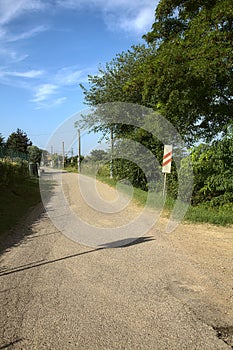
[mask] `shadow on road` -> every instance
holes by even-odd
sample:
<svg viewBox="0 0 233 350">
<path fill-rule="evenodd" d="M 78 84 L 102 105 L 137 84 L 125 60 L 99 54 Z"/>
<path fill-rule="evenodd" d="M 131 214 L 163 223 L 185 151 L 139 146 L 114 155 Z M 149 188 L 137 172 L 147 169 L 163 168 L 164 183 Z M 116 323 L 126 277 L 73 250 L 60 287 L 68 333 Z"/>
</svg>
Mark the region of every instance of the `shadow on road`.
<svg viewBox="0 0 233 350">
<path fill-rule="evenodd" d="M 4 345 L 0 347 L 0 350 L 2 349 L 6 349 L 13 346 L 17 343 L 23 340 L 24 339 L 16 339 L 16 340 Z"/>
<path fill-rule="evenodd" d="M 113 248 L 124 248 L 138 244 L 144 243 L 147 242 L 154 240 L 154 238 L 152 237 L 141 237 L 138 239 L 133 241 L 133 238 L 129 239 L 121 240 L 113 242 L 111 242 L 100 247 L 79 253 L 70 255 L 63 257 L 51 260 L 42 260 L 15 267 L 9 269 L 5 269 L 0 272 L 0 277 L 28 270 L 47 265 L 73 258 L 91 253 L 97 252 L 104 249 Z M 129 244 L 130 239 L 131 241 Z"/>
<path fill-rule="evenodd" d="M 154 240 L 154 238 L 152 237 L 144 237 L 144 236 L 136 239 L 134 238 L 129 238 L 112 242 L 108 243 L 105 244 L 100 246 L 102 248 L 121 248 L 128 247 L 139 244 L 148 242 Z"/>
</svg>

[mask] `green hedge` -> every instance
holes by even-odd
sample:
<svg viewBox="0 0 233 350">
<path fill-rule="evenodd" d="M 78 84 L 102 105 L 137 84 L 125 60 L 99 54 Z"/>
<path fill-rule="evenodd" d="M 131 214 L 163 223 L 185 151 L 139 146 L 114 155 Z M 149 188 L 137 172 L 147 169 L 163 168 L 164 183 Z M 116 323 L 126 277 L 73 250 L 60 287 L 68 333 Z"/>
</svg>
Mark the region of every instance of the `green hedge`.
<svg viewBox="0 0 233 350">
<path fill-rule="evenodd" d="M 12 162 L 6 160 L 4 161 L 0 161 L 0 187 L 7 187 L 12 185 L 16 185 L 20 182 L 28 178 L 29 176 L 28 162 L 26 161 Z"/>
</svg>

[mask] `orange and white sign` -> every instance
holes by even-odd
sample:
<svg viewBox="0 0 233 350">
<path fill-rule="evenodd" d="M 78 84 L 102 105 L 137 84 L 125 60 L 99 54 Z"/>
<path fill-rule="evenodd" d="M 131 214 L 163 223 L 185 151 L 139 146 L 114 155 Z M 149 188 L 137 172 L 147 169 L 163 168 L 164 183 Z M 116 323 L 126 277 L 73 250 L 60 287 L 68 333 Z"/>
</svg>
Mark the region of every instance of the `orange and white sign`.
<svg viewBox="0 0 233 350">
<path fill-rule="evenodd" d="M 171 173 L 171 169 L 172 155 L 172 145 L 164 145 L 164 152 L 162 168 L 162 172 L 165 173 Z"/>
</svg>

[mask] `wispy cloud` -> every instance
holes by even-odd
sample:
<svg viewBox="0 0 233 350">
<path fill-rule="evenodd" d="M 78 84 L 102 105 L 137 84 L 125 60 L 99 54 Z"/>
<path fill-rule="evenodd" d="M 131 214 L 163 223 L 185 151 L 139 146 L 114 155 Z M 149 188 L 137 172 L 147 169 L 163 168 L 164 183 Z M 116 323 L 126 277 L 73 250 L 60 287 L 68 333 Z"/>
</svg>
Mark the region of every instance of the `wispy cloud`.
<svg viewBox="0 0 233 350">
<path fill-rule="evenodd" d="M 36 88 L 36 92 L 34 97 L 32 101 L 38 103 L 44 102 L 44 101 L 48 100 L 51 96 L 52 95 L 56 93 L 58 89 L 58 86 L 53 84 L 45 84 L 41 85 Z"/>
<path fill-rule="evenodd" d="M 22 54 L 18 52 L 17 52 L 13 49 L 6 48 L 2 47 L 0 47 L 0 56 L 3 58 L 7 59 L 8 63 L 10 60 L 10 62 L 15 63 L 20 62 L 26 59 L 29 56 L 26 54 Z"/>
<path fill-rule="evenodd" d="M 36 104 L 36 109 L 49 108 L 59 105 L 65 102 L 68 99 L 64 96 L 60 97 L 61 92 L 67 87 L 71 87 L 73 86 L 77 87 L 79 83 L 87 81 L 87 76 L 91 69 L 79 69 L 75 66 L 71 66 L 69 67 L 64 67 L 56 72 L 54 75 L 47 76 L 47 80 L 52 81 L 52 83 L 46 83 L 38 85 L 34 89 L 35 91 L 33 99 L 30 101 Z"/>
<path fill-rule="evenodd" d="M 69 67 L 65 67 L 61 69 L 56 73 L 55 78 L 55 82 L 60 85 L 68 86 L 73 85 L 78 85 L 79 83 L 83 83 L 87 81 L 87 76 L 90 72 L 90 68 L 86 69 L 77 69 L 79 68 L 75 66 L 71 66 Z"/>
<path fill-rule="evenodd" d="M 38 0 L 1 0 L 0 3 L 0 25 L 5 25 L 9 23 L 14 19 L 25 13 L 25 12 L 42 10 L 46 7 L 46 3 L 44 1 Z"/>
<path fill-rule="evenodd" d="M 151 28 L 151 26 L 153 22 L 154 15 L 151 8 L 147 7 L 149 8 L 141 9 L 138 13 L 138 14 L 130 18 L 124 15 L 121 19 L 120 17 L 117 25 L 124 30 L 130 32 L 134 32 L 137 34 L 144 33 Z"/>
<path fill-rule="evenodd" d="M 12 27 L 11 25 L 14 20 L 24 15 L 32 12 L 45 10 L 47 6 L 46 2 L 43 0 L 0 0 L 0 55 L 3 59 L 5 58 L 15 63 L 23 60 L 28 57 L 28 55 L 17 52 L 9 46 L 9 43 L 31 38 L 46 30 L 48 30 L 48 26 L 43 25 L 39 25 L 26 31 L 22 31 L 21 33 L 16 33 L 12 32 Z"/>
<path fill-rule="evenodd" d="M 41 76 L 43 73 L 43 71 L 39 70 L 32 70 L 24 72 L 8 71 L 0 71 L 0 77 L 8 77 L 25 78 L 35 78 Z"/>
<path fill-rule="evenodd" d="M 27 31 L 28 32 L 23 32 L 19 34 L 8 34 L 8 36 L 5 32 L 5 40 L 8 42 L 14 42 L 19 40 L 23 40 L 31 38 L 43 32 L 48 30 L 49 28 L 49 27 L 44 25 L 40 25 Z"/>
<path fill-rule="evenodd" d="M 44 84 L 36 87 L 36 91 L 34 97 L 34 98 L 30 101 L 35 103 L 35 109 L 44 109 L 53 107 L 59 105 L 63 104 L 67 99 L 66 97 L 55 97 L 53 96 L 59 93 L 59 86 L 58 86 L 54 84 Z"/>
<path fill-rule="evenodd" d="M 56 4 L 61 7 L 74 10 L 86 7 L 95 8 L 101 12 L 103 16 L 104 20 L 106 24 L 110 30 L 123 30 L 135 34 L 139 35 L 144 33 L 151 28 L 154 18 L 155 9 L 159 1 L 159 0 L 151 1 L 153 0 L 136 0 L 132 1 L 126 0 L 89 0 L 88 2 L 85 0 L 57 0 Z"/>
<path fill-rule="evenodd" d="M 67 99 L 66 97 L 61 97 L 56 99 L 43 101 L 39 103 L 38 102 L 35 108 L 37 110 L 44 109 L 48 109 L 54 107 L 55 107 L 64 103 Z"/>
</svg>

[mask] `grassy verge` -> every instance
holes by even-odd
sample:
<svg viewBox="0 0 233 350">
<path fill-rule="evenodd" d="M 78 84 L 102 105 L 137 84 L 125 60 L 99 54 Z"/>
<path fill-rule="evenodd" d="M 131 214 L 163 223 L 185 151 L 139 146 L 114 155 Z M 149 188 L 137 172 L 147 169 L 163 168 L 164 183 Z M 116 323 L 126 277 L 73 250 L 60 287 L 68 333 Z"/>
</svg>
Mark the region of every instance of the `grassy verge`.
<svg viewBox="0 0 233 350">
<path fill-rule="evenodd" d="M 233 204 L 224 205 L 219 207 L 212 207 L 202 204 L 201 205 L 195 206 L 190 206 L 186 214 L 185 219 L 185 220 L 198 223 L 208 223 L 216 225 L 226 226 L 229 225 L 233 225 Z"/>
<path fill-rule="evenodd" d="M 232 216 L 233 208 L 233 204 L 230 204 L 219 207 L 212 208 L 209 206 L 203 204 L 194 207 L 190 205 L 186 214 L 184 218 L 185 221 L 199 223 L 207 223 L 224 226 L 233 225 L 233 214 Z M 147 203 L 152 207 L 157 208 L 163 208 L 162 216 L 168 216 L 174 206 L 175 200 L 167 196 L 164 205 L 164 207 L 162 202 L 162 198 L 158 199 L 158 203 Z M 133 198 L 134 202 L 141 206 L 145 206 L 147 199 L 148 193 L 137 188 L 134 188 Z M 97 179 L 113 187 L 117 186 L 116 185 L 116 180 L 103 177 L 99 177 Z M 121 190 L 127 194 L 131 193 L 129 192 L 129 186 L 125 185 L 120 187 L 120 191 Z"/>
<path fill-rule="evenodd" d="M 77 167 L 68 166 L 63 169 L 68 172 L 78 173 L 78 171 Z"/>
<path fill-rule="evenodd" d="M 28 209 L 32 206 L 40 202 L 40 198 L 39 183 L 38 179 L 26 179 L 16 184 L 9 186 L 6 188 L 4 187 L 0 188 L 0 234 L 15 225 L 23 215 L 27 213 Z"/>
</svg>

